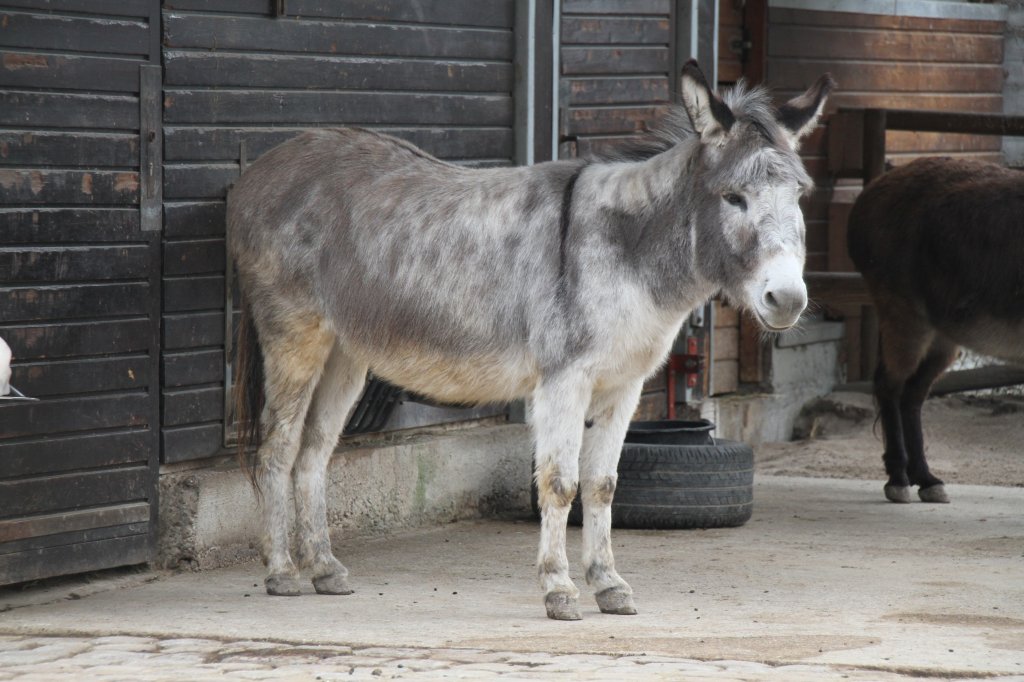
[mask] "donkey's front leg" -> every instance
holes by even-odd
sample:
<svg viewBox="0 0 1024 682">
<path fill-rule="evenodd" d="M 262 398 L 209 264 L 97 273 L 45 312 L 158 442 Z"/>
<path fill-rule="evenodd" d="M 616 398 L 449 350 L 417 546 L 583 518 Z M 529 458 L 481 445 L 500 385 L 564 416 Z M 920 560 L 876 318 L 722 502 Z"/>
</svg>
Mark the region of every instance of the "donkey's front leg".
<svg viewBox="0 0 1024 682">
<path fill-rule="evenodd" d="M 623 441 L 642 389 L 642 381 L 636 381 L 618 389 L 594 395 L 588 411 L 581 456 L 581 495 L 583 506 L 583 562 L 586 569 L 586 581 L 595 591 L 595 596 L 600 610 L 605 613 L 628 615 L 636 614 L 631 588 L 615 570 L 611 539 L 611 506 L 617 482 L 617 467 Z"/>
<path fill-rule="evenodd" d="M 585 410 L 589 401 L 590 385 L 581 373 L 563 372 L 556 377 L 545 378 L 535 391 L 530 416 L 536 439 L 535 470 L 541 514 L 541 535 L 537 565 L 548 617 L 559 620 L 579 620 L 578 590 L 569 576 L 566 549 L 566 528 L 570 506 L 578 491 L 579 473 L 579 459 Z"/>
</svg>

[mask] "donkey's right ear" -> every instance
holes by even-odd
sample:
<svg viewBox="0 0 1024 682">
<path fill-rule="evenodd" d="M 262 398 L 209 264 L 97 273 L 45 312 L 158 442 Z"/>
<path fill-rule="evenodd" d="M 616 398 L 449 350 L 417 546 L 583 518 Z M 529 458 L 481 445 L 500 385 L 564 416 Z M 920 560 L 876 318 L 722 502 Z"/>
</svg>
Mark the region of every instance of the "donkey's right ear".
<svg viewBox="0 0 1024 682">
<path fill-rule="evenodd" d="M 694 129 L 705 142 L 723 137 L 731 128 L 735 121 L 735 117 L 729 108 L 710 88 L 696 61 L 691 59 L 683 67 L 681 77 L 681 100 Z"/>
</svg>

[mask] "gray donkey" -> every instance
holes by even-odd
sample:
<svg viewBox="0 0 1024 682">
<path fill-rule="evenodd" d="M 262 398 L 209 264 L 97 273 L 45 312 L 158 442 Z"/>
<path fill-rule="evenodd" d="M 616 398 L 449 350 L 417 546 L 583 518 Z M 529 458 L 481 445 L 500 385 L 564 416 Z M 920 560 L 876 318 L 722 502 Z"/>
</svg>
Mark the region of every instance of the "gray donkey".
<svg viewBox="0 0 1024 682">
<path fill-rule="evenodd" d="M 763 90 L 738 87 L 722 99 L 711 91 L 695 62 L 690 62 L 681 77 L 682 114 L 640 160 L 550 162 L 528 167 L 471 169 L 445 163 L 398 139 L 361 129 L 327 129 L 307 132 L 267 152 L 244 173 L 228 197 L 228 239 L 245 305 L 240 332 L 236 395 L 239 420 L 249 420 L 240 447 L 263 435 L 249 473 L 262 496 L 266 590 L 271 595 L 299 595 L 299 572 L 289 552 L 289 482 L 293 478 L 299 556 L 319 594 L 351 594 L 346 569 L 332 553 L 326 518 L 325 472 L 340 433 L 369 370 L 392 383 L 438 400 L 459 403 L 529 400 L 542 522 L 537 565 L 549 618 L 579 620 L 578 590 L 568 574 L 566 519 L 579 487 L 584 505 L 583 562 L 601 612 L 635 614 L 631 588 L 615 570 L 609 524 L 619 453 L 644 380 L 663 363 L 685 316 L 719 291 L 746 308 L 771 332 L 794 325 L 808 301 L 802 277 L 805 229 L 798 201 L 812 186 L 796 152 L 799 140 L 814 128 L 833 83 L 827 74 L 801 96 L 776 109 Z"/>
</svg>

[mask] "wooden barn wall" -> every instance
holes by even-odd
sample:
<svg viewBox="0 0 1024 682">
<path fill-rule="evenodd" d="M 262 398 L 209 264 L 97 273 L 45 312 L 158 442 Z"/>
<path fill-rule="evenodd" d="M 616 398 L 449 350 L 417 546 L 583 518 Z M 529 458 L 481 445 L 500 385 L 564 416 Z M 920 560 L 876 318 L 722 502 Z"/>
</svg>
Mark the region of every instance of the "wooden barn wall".
<svg viewBox="0 0 1024 682">
<path fill-rule="evenodd" d="M 163 15 L 165 159 L 164 212 L 163 453 L 167 463 L 216 455 L 222 443 L 224 364 L 224 217 L 226 188 L 238 177 L 243 144 L 248 161 L 305 128 L 346 124 L 376 128 L 404 138 L 445 159 L 480 165 L 513 163 L 514 0 L 424 0 L 414 3 L 287 1 L 285 16 L 274 17 L 272 0 L 166 0 Z"/>
<path fill-rule="evenodd" d="M 153 547 L 158 448 L 160 256 L 158 183 L 140 174 L 141 154 L 159 150 L 159 2 L 152 0 L 5 0 L 0 5 L 0 332 L 14 352 L 12 384 L 38 402 L 0 400 L 0 584 L 146 561 Z M 153 132 L 153 142 L 140 141 L 140 127 Z M 155 172 L 159 173 L 159 159 L 151 155 Z"/>
<path fill-rule="evenodd" d="M 769 13 L 766 80 L 784 96 L 796 95 L 825 71 L 831 72 L 840 86 L 829 101 L 830 112 L 839 107 L 881 107 L 980 112 L 1002 112 L 1002 54 L 1004 22 L 801 10 L 771 7 Z M 833 184 L 827 172 L 825 127 L 821 128 L 803 143 L 802 155 L 819 188 L 804 207 L 808 228 L 808 270 L 844 269 L 845 209 L 857 191 L 840 190 L 833 198 Z M 997 137 L 891 131 L 887 133 L 887 160 L 896 166 L 923 155 L 969 156 L 999 161 L 1002 141 Z M 830 241 L 830 209 L 833 216 Z"/>
</svg>

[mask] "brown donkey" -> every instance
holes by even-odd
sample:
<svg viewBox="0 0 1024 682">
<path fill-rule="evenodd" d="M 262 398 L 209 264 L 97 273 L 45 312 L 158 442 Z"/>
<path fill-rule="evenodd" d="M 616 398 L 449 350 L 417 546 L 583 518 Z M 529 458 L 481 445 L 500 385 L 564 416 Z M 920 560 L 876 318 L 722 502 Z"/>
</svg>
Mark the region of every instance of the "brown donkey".
<svg viewBox="0 0 1024 682">
<path fill-rule="evenodd" d="M 918 495 L 924 502 L 949 502 L 943 483 L 929 471 L 925 456 L 921 420 L 921 407 L 932 385 L 956 357 L 960 346 L 1013 362 L 1024 362 L 1024 173 L 979 161 L 927 157 L 887 173 L 868 186 L 855 202 L 848 222 L 848 248 L 852 259 L 864 277 L 879 313 L 880 357 L 873 384 L 884 434 L 884 463 L 889 479 L 883 491 L 891 502 L 910 502 L 910 485 L 919 485 Z"/>
</svg>

